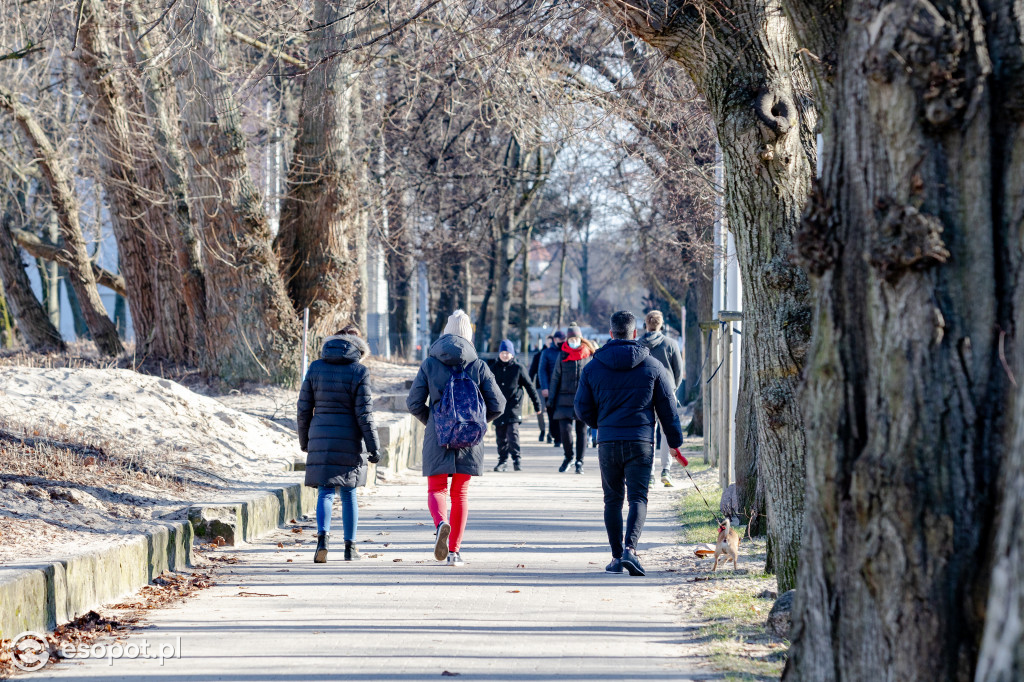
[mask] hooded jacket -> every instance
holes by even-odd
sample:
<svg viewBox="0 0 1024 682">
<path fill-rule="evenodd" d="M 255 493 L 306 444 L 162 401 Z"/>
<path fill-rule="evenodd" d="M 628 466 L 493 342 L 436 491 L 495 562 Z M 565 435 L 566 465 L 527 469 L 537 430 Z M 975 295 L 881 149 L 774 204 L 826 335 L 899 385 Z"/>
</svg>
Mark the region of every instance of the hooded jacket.
<svg viewBox="0 0 1024 682">
<path fill-rule="evenodd" d="M 471 343 L 462 336 L 447 334 L 440 337 L 431 347 L 417 374 L 407 398 L 407 406 L 411 414 L 426 425 L 422 458 L 423 476 L 460 473 L 474 476 L 482 474 L 484 451 L 482 442 L 474 447 L 453 450 L 440 446 L 437 441 L 432 406 L 439 402 L 455 367 L 464 366 L 467 376 L 477 383 L 485 402 L 487 422 L 491 422 L 504 412 L 506 402 L 495 380 L 494 376 L 484 361 L 479 359 Z"/>
<path fill-rule="evenodd" d="M 513 358 L 508 362 L 502 362 L 499 357 L 487 363 L 506 401 L 506 406 L 503 414 L 495 420 L 495 426 L 501 426 L 512 423 L 518 423 L 522 421 L 521 412 L 524 390 L 529 396 L 536 410 L 540 412 L 540 397 L 522 365 Z"/>
<path fill-rule="evenodd" d="M 541 357 L 539 362 L 538 375 L 538 388 L 542 390 L 548 390 L 551 377 L 553 370 L 561 352 L 560 347 L 553 342 L 541 350 Z"/>
<path fill-rule="evenodd" d="M 368 369 L 359 362 L 369 353 L 368 345 L 359 337 L 347 335 L 330 336 L 325 342 L 320 359 L 311 364 L 302 385 L 297 405 L 297 423 L 301 450 L 307 452 L 305 486 L 360 486 L 366 484 L 367 462 L 363 449 L 370 453 L 379 449 L 379 441 L 374 421 Z"/>
<path fill-rule="evenodd" d="M 554 407 L 552 418 L 557 420 L 570 419 L 577 419 L 574 408 L 574 400 L 583 368 L 589 363 L 593 356 L 591 351 L 587 351 L 587 356 L 577 360 L 569 360 L 569 353 L 563 349 L 559 351 L 549 383 L 548 403 Z"/>
<path fill-rule="evenodd" d="M 667 337 L 660 331 L 646 332 L 639 341 L 651 351 L 651 356 L 663 364 L 668 370 L 674 381 L 674 388 L 679 388 L 684 378 L 684 370 L 680 351 L 676 343 Z"/>
<path fill-rule="evenodd" d="M 649 349 L 637 341 L 613 339 L 596 352 L 592 361 L 583 370 L 575 400 L 576 416 L 593 428 L 598 428 L 598 443 L 622 441 L 653 443 L 655 432 L 655 414 L 670 447 L 682 445 L 683 436 L 674 395 L 674 386 L 668 372 L 660 362 L 651 357 Z"/>
</svg>

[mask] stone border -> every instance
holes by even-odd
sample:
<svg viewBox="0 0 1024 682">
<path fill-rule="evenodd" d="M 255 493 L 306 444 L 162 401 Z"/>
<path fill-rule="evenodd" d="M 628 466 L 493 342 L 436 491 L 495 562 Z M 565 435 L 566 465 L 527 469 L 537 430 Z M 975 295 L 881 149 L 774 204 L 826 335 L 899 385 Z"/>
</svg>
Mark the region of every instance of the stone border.
<svg viewBox="0 0 1024 682">
<path fill-rule="evenodd" d="M 0 575 L 0 638 L 10 639 L 23 631 L 47 631 L 87 613 L 99 604 L 113 602 L 133 593 L 167 570 L 182 571 L 192 565 L 193 528 L 189 522 L 176 521 L 111 547 L 66 559 Z"/>
<path fill-rule="evenodd" d="M 253 540 L 313 510 L 316 504 L 317 491 L 300 483 L 295 483 L 280 488 L 276 488 L 246 499 L 233 502 L 224 502 L 192 505 L 188 511 L 188 518 L 198 540 L 211 541 L 222 536 L 227 545 L 236 545 Z"/>
</svg>

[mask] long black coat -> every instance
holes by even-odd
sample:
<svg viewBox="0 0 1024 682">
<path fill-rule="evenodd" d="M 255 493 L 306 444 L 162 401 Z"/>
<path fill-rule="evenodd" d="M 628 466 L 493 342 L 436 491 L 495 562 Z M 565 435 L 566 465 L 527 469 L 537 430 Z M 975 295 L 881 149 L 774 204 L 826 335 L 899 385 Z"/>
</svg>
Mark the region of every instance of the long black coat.
<svg viewBox="0 0 1024 682">
<path fill-rule="evenodd" d="M 590 361 L 590 357 L 572 361 L 567 361 L 568 353 L 560 351 L 555 361 L 548 387 L 549 391 L 548 401 L 554 408 L 552 419 L 560 420 L 569 419 L 577 419 L 574 406 L 574 400 L 583 368 Z"/>
<path fill-rule="evenodd" d="M 471 343 L 460 336 L 447 334 L 442 336 L 431 346 L 427 358 L 422 364 L 407 398 L 407 406 L 411 414 L 426 425 L 423 448 L 422 469 L 424 476 L 461 473 L 476 476 L 482 473 L 484 453 L 483 442 L 471 448 L 449 449 L 438 444 L 431 406 L 439 402 L 455 367 L 464 365 L 467 376 L 477 383 L 486 405 L 486 419 L 490 423 L 505 411 L 505 400 L 487 364 L 479 359 Z"/>
<path fill-rule="evenodd" d="M 298 402 L 298 432 L 301 449 L 307 453 L 305 480 L 306 486 L 345 486 L 352 487 L 365 485 L 368 467 L 363 445 L 367 452 L 377 451 L 380 446 L 374 421 L 368 369 L 359 362 L 369 352 L 366 343 L 356 336 L 340 335 L 327 338 L 320 359 L 311 364 L 302 385 Z"/>
<path fill-rule="evenodd" d="M 498 357 L 487 363 L 492 372 L 506 402 L 504 413 L 493 422 L 498 426 L 522 422 L 521 411 L 524 391 L 529 394 L 531 400 L 536 410 L 540 413 L 540 397 L 522 365 L 514 359 L 508 362 L 502 362 Z"/>
</svg>

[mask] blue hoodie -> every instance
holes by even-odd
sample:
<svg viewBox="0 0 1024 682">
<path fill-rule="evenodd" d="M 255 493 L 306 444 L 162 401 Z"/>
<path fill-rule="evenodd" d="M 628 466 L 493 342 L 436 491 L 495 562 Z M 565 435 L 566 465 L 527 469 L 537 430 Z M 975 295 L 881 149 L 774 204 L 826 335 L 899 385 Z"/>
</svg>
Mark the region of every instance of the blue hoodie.
<svg viewBox="0 0 1024 682">
<path fill-rule="evenodd" d="M 596 352 L 592 361 L 584 367 L 574 402 L 577 417 L 593 428 L 598 428 L 598 443 L 621 441 L 654 443 L 656 413 L 670 448 L 682 445 L 683 436 L 674 395 L 674 383 L 665 366 L 650 356 L 650 350 L 636 340 L 613 339 Z"/>
</svg>

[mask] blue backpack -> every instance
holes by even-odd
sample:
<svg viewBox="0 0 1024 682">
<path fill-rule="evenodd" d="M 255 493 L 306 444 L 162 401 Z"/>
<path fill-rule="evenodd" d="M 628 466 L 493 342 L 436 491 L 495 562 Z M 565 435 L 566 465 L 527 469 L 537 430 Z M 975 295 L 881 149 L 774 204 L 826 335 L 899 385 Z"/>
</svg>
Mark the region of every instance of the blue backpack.
<svg viewBox="0 0 1024 682">
<path fill-rule="evenodd" d="M 464 366 L 452 369 L 452 375 L 447 384 L 440 400 L 434 407 L 434 424 L 439 446 L 451 449 L 459 449 L 472 447 L 482 442 L 486 429 L 486 409 L 483 397 L 476 383 L 466 374 Z"/>
</svg>

